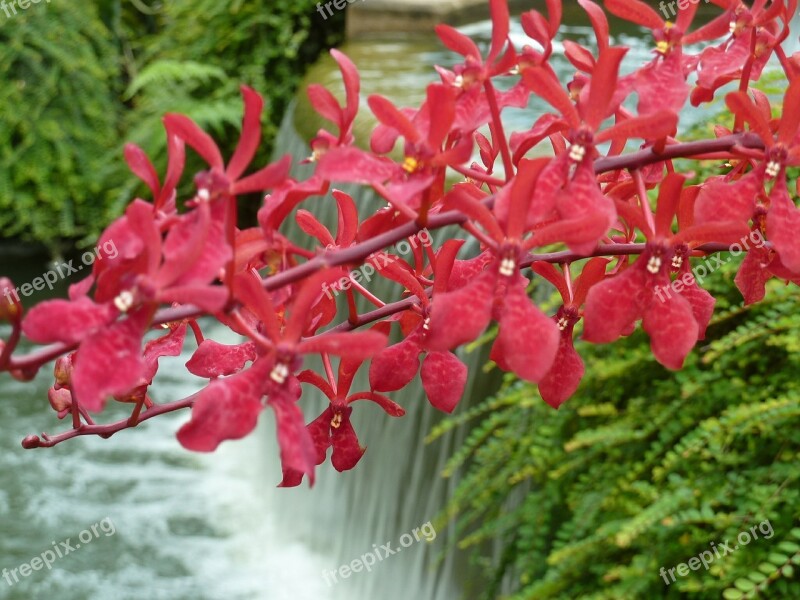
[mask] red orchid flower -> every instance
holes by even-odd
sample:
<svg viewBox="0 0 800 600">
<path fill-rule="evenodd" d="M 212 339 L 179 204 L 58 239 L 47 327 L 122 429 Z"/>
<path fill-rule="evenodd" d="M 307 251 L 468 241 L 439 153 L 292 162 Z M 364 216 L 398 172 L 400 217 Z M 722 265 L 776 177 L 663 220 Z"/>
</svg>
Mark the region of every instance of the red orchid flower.
<svg viewBox="0 0 800 600">
<path fill-rule="evenodd" d="M 124 153 L 126 161 L 131 171 L 145 183 L 152 193 L 154 206 L 156 211 L 163 211 L 166 215 L 173 214 L 177 211 L 176 200 L 176 189 L 185 165 L 185 146 L 182 139 L 167 130 L 168 166 L 163 188 L 155 168 L 145 152 L 137 145 L 130 143 L 125 146 Z"/>
<path fill-rule="evenodd" d="M 322 293 L 322 286 L 338 274 L 334 271 L 322 271 L 307 279 L 292 304 L 291 316 L 282 328 L 270 294 L 261 285 L 260 278 L 249 273 L 239 275 L 235 282 L 237 296 L 254 317 L 255 327 L 240 323 L 256 346 L 258 356 L 252 366 L 229 377 L 215 380 L 199 394 L 192 411 L 192 419 L 181 428 L 177 438 L 187 448 L 199 451 L 213 451 L 223 440 L 240 438 L 251 432 L 264 405 L 263 398 L 268 395 L 267 404 L 275 411 L 283 469 L 308 474 L 312 485 L 315 462 L 314 445 L 304 425 L 303 414 L 296 402 L 299 397 L 299 383 L 293 374 L 300 366 L 304 354 L 328 353 L 362 360 L 377 353 L 386 345 L 386 337 L 376 332 L 329 333 L 302 340 L 301 335 L 308 327 L 309 309 Z M 229 347 L 234 356 L 224 359 L 235 364 L 248 357 L 241 348 Z M 194 370 L 201 370 L 202 358 L 198 358 Z"/>
<path fill-rule="evenodd" d="M 685 56 L 682 50 L 683 45 L 695 43 L 716 37 L 721 33 L 713 29 L 702 28 L 690 35 L 688 32 L 699 5 L 695 2 L 678 10 L 676 22 L 666 21 L 652 8 L 640 0 L 605 0 L 605 6 L 613 14 L 623 19 L 652 30 L 656 41 L 655 58 L 649 63 L 628 76 L 622 78 L 620 83 L 624 87 L 629 85 L 638 92 L 639 100 L 637 111 L 640 115 L 654 113 L 664 109 L 680 112 L 688 97 L 690 89 L 686 81 L 688 75 L 697 64 L 697 58 Z"/>
<path fill-rule="evenodd" d="M 557 127 L 567 132 L 568 148 L 556 156 L 539 176 L 527 220 L 528 226 L 540 225 L 537 232 L 542 244 L 563 240 L 573 252 L 588 255 L 616 222 L 617 216 L 613 201 L 601 192 L 594 173 L 594 159 L 599 155 L 595 145 L 608 141 L 620 144 L 629 137 L 641 137 L 647 140 L 657 140 L 675 132 L 677 124 L 677 115 L 670 110 L 622 120 L 601 132 L 597 132 L 604 119 L 617 110 L 615 92 L 620 64 L 626 49 L 610 47 L 602 51 L 595 67 L 588 91 L 584 90 L 576 107 L 557 81 L 542 70 L 530 69 L 523 71 L 523 78 L 527 85 L 562 114 L 564 122 Z M 557 126 L 551 122 L 546 129 L 546 134 L 551 135 Z"/>
<path fill-rule="evenodd" d="M 529 46 L 524 47 L 518 61 L 521 70 L 526 66 L 545 66 L 553 51 L 553 46 L 552 42 L 560 29 L 563 12 L 562 3 L 558 0 L 546 0 L 548 18 L 536 10 L 529 10 L 520 16 L 521 25 L 526 35 L 537 42 L 543 48 L 541 53 Z M 569 46 L 565 45 L 565 54 Z"/>
<path fill-rule="evenodd" d="M 788 34 L 788 24 L 797 12 L 797 0 L 790 0 L 788 8 L 784 0 L 776 0 L 767 7 L 767 0 L 755 0 L 750 8 L 739 0 L 715 0 L 715 4 L 726 8 L 725 13 L 706 26 L 710 33 L 715 33 L 714 37 L 728 33 L 729 37 L 722 44 L 705 48 L 699 56 L 698 86 L 692 91 L 691 102 L 695 106 L 713 99 L 715 91 L 727 83 L 741 77 L 746 66 L 750 62 L 749 81 L 758 80 L 774 49 Z M 782 19 L 785 23 L 783 34 L 779 33 L 778 19 Z"/>
<path fill-rule="evenodd" d="M 766 283 L 774 277 L 800 286 L 800 274 L 793 273 L 784 266 L 775 250 L 767 245 L 762 233 L 766 228 L 766 210 L 758 207 L 750 236 L 755 243 L 748 251 L 740 266 L 734 281 L 743 296 L 745 306 L 760 302 L 766 295 Z"/>
<path fill-rule="evenodd" d="M 304 371 L 297 376 L 300 381 L 317 387 L 329 400 L 329 405 L 315 420 L 308 424 L 307 429 L 314 443 L 316 454 L 316 464 L 320 465 L 325 461 L 328 448 L 332 448 L 331 462 L 337 471 L 341 472 L 353 469 L 366 451 L 359 441 L 350 419 L 353 409 L 351 404 L 361 400 L 368 400 L 380 406 L 390 417 L 402 417 L 406 413 L 403 408 L 385 396 L 371 392 L 350 393 L 353 379 L 364 360 L 341 357 L 339 365 L 337 382 L 327 381 L 311 370 Z M 279 487 L 293 487 L 301 484 L 303 473 L 289 470 L 284 472 L 284 479 Z M 385 329 L 379 324 L 376 328 Z"/>
<path fill-rule="evenodd" d="M 455 66 L 450 70 L 437 66 L 442 82 L 457 91 L 456 113 L 453 125 L 454 131 L 471 132 L 492 121 L 491 103 L 495 101 L 498 110 L 508 107 L 526 108 L 531 91 L 519 82 L 506 92 L 496 90 L 492 81 L 494 76 L 517 73 L 522 62 L 542 64 L 546 61 L 530 47 L 523 48 L 523 57 L 518 57 L 512 44 L 507 44 L 510 26 L 507 0 L 491 0 L 489 4 L 493 26 L 492 40 L 486 60 L 483 59 L 479 48 L 471 39 L 450 26 L 443 24 L 437 26 L 436 31 L 444 46 L 465 58 L 464 62 Z M 560 2 L 547 0 L 551 22 L 545 22 L 547 45 L 555 33 L 561 18 Z M 531 17 L 522 16 L 524 28 Z"/>
<path fill-rule="evenodd" d="M 746 235 L 747 228 L 736 223 L 693 225 L 687 213 L 687 199 L 692 197 L 692 190 L 681 191 L 686 177 L 672 172 L 666 176 L 659 189 L 658 206 L 654 231 L 645 223 L 638 223 L 648 241 L 646 249 L 631 266 L 593 286 L 587 295 L 584 316 L 585 321 L 583 339 L 595 343 L 608 343 L 632 332 L 636 321 L 642 318 L 644 331 L 650 335 L 652 351 L 657 361 L 669 369 L 680 370 L 686 357 L 697 341 L 703 338 L 712 314 L 715 298 L 699 287 L 690 269 L 689 259 L 692 248 L 710 241 L 734 243 Z M 674 235 L 671 230 L 672 221 L 679 210 L 680 231 Z M 671 272 L 678 272 L 678 278 L 674 284 L 670 277 Z"/>
<path fill-rule="evenodd" d="M 90 411 L 101 411 L 108 397 L 126 394 L 139 385 L 145 373 L 145 364 L 142 358 L 141 344 L 155 310 L 153 306 L 145 305 L 130 311 L 124 319 L 118 321 L 119 311 L 111 304 L 96 304 L 86 296 L 71 296 L 71 300 L 55 300 L 43 302 L 31 309 L 22 324 L 24 334 L 30 339 L 38 343 L 64 342 L 70 344 L 80 343 L 74 359 L 74 368 L 71 378 L 71 391 L 82 407 Z"/>
<path fill-rule="evenodd" d="M 459 209 L 484 228 L 487 234 L 484 241 L 491 255 L 488 267 L 463 287 L 456 290 L 435 293 L 427 343 L 428 350 L 445 351 L 477 338 L 493 318 L 499 322 L 499 333 L 492 350 L 497 362 L 523 379 L 536 382 L 543 378 L 552 365 L 558 346 L 559 333 L 555 323 L 543 314 L 530 300 L 526 291 L 527 279 L 519 274 L 519 266 L 527 253 L 523 239 L 525 218 L 530 200 L 531 180 L 537 176 L 544 163 L 540 161 L 522 161 L 518 174 L 506 188 L 510 189 L 509 195 L 507 225 L 502 228 L 496 216 L 474 198 L 468 184 L 457 185 L 448 197 L 448 205 Z"/>
<path fill-rule="evenodd" d="M 591 287 L 604 277 L 608 260 L 604 258 L 594 258 L 587 262 L 575 283 L 574 290 L 569 277 L 569 265 L 563 265 L 564 274 L 559 273 L 553 265 L 543 262 L 537 262 L 532 265 L 532 270 L 549 281 L 560 293 L 563 303 L 553 318 L 560 331 L 560 342 L 553 365 L 544 378 L 539 382 L 538 387 L 543 400 L 556 409 L 575 393 L 585 372 L 584 363 L 575 349 L 573 337 L 574 327 L 581 318 L 580 310 Z"/>
<path fill-rule="evenodd" d="M 477 84 L 479 88 L 484 82 L 489 80 L 496 75 L 505 74 L 516 65 L 516 55 L 512 45 L 508 44 L 506 52 L 500 56 L 507 44 L 510 27 L 509 9 L 506 0 L 489 0 L 489 5 L 492 23 L 492 41 L 485 61 L 478 47 L 472 40 L 449 25 L 441 24 L 435 28 L 437 35 L 447 48 L 459 54 L 465 58 L 464 64 L 455 68 L 458 80 L 452 83 L 458 87 L 466 89 Z"/>
<path fill-rule="evenodd" d="M 338 65 L 341 72 L 345 90 L 345 104 L 343 108 L 330 91 L 318 84 L 308 85 L 307 94 L 312 105 L 317 112 L 326 119 L 337 125 L 339 132 L 338 137 L 323 129 L 319 130 L 315 138 L 311 140 L 312 156 L 304 162 L 313 162 L 317 160 L 329 150 L 334 147 L 351 145 L 354 140 L 352 129 L 359 107 L 360 77 L 356 67 L 346 55 L 335 49 L 331 49 L 330 53 Z"/>
<path fill-rule="evenodd" d="M 404 388 L 420 371 L 423 387 L 430 402 L 434 407 L 447 413 L 452 413 L 461 398 L 467 382 L 467 367 L 449 350 L 435 351 L 428 348 L 427 341 L 431 325 L 431 304 L 427 293 L 417 279 L 410 273 L 400 268 L 390 269 L 394 264 L 382 270 L 383 274 L 401 283 L 420 300 L 420 315 L 409 311 L 410 323 L 405 323 L 408 329 L 403 340 L 383 350 L 372 359 L 369 372 L 371 389 L 383 392 L 395 391 Z M 434 296 L 446 293 L 456 254 L 463 244 L 463 240 L 447 240 L 437 256 L 434 283 Z M 420 354 L 425 354 L 420 370 Z"/>
<path fill-rule="evenodd" d="M 184 115 L 176 114 L 169 114 L 163 118 L 168 131 L 181 138 L 199 154 L 211 167 L 210 171 L 199 174 L 196 178 L 199 198 L 207 200 L 221 196 L 227 197 L 261 191 L 274 187 L 287 178 L 292 159 L 288 154 L 279 161 L 269 165 L 249 176 L 241 178 L 255 155 L 261 139 L 261 115 L 264 103 L 262 97 L 252 89 L 242 85 L 241 90 L 245 106 L 241 136 L 236 149 L 227 167 L 216 142 L 193 121 Z"/>
<path fill-rule="evenodd" d="M 155 218 L 152 205 L 136 200 L 127 210 L 122 222 L 114 228 L 114 233 L 121 233 L 125 227 L 129 230 L 122 235 L 124 239 L 138 239 L 143 251 L 130 258 L 120 253 L 125 258 L 121 262 L 103 261 L 96 262 L 97 288 L 95 299 L 100 302 L 112 301 L 122 313 L 142 303 L 193 304 L 211 313 L 219 312 L 228 300 L 228 290 L 223 287 L 208 285 L 219 277 L 222 267 L 230 260 L 231 250 L 225 241 L 219 221 L 212 221 L 211 206 L 201 201 L 195 209 L 178 217 L 164 239 Z"/>
<path fill-rule="evenodd" d="M 421 193 L 426 190 L 428 205 L 436 202 L 442 195 L 445 173 L 447 166 L 462 164 L 470 158 L 473 144 L 471 136 L 457 136 L 454 141 L 450 135 L 456 112 L 456 95 L 454 89 L 441 84 L 430 84 L 427 90 L 427 99 L 420 110 L 410 118 L 383 96 L 375 95 L 368 97 L 369 106 L 383 127 L 378 127 L 372 137 L 371 146 L 374 153 L 390 153 L 399 135 L 405 139 L 405 158 L 401 165 L 384 158 L 378 158 L 355 147 L 341 147 L 330 151 L 320 160 L 316 174 L 328 181 L 353 182 L 374 185 L 388 183 L 386 193 L 393 206 L 402 210 L 406 207 L 413 209 L 419 207 Z M 406 209 L 405 216 L 415 216 Z"/>
<path fill-rule="evenodd" d="M 564 55 L 578 71 L 571 82 L 567 86 L 573 97 L 577 97 L 588 79 L 582 74 L 591 74 L 594 70 L 597 61 L 589 49 L 572 40 L 563 40 Z M 595 35 L 598 51 L 603 53 L 609 46 L 609 24 L 605 14 L 601 7 L 591 0 L 578 0 L 578 4 L 584 9 L 590 21 Z M 627 94 L 629 90 L 620 85 L 617 93 L 623 92 Z M 526 33 L 535 39 L 539 40 L 534 33 L 526 28 Z"/>
<path fill-rule="evenodd" d="M 23 322 L 23 330 L 30 339 L 42 343 L 61 342 L 80 345 L 75 361 L 74 390 L 81 405 L 91 411 L 101 411 L 108 396 L 125 396 L 145 375 L 146 364 L 141 359 L 141 341 L 159 304 L 183 303 L 196 305 L 211 313 L 221 311 L 229 296 L 225 288 L 210 285 L 229 256 L 229 249 L 220 243 L 215 247 L 206 246 L 210 217 L 207 205 L 182 216 L 163 242 L 151 205 L 137 199 L 128 208 L 125 215 L 109 229 L 123 240 L 116 258 L 97 262 L 98 281 L 94 302 L 87 295 L 93 281 L 92 277 L 71 288 L 69 301 L 55 300 L 44 302 L 32 309 Z"/>
<path fill-rule="evenodd" d="M 319 241 L 322 247 L 329 250 L 346 248 L 352 245 L 357 238 L 359 221 L 358 210 L 352 197 L 348 194 L 340 190 L 333 190 L 332 194 L 337 204 L 337 232 L 336 236 L 310 212 L 302 209 L 298 210 L 295 217 L 298 224 L 305 233 Z"/>
<path fill-rule="evenodd" d="M 310 212 L 300 208 L 296 213 L 295 217 L 298 224 L 305 233 L 318 240 L 325 250 L 343 249 L 351 246 L 355 241 L 358 234 L 359 223 L 358 210 L 352 197 L 340 190 L 333 190 L 332 194 L 337 203 L 338 225 L 336 237 Z M 337 310 L 336 299 L 333 294 L 325 293 L 312 309 L 320 314 L 319 326 L 327 325 L 335 318 Z M 345 267 L 338 270 L 341 276 L 346 276 L 348 272 Z"/>
<path fill-rule="evenodd" d="M 759 207 L 756 200 L 763 195 L 767 180 L 775 179 L 769 195 L 766 222 L 766 232 L 783 265 L 793 273 L 800 273 L 800 242 L 796 234 L 800 225 L 800 211 L 795 207 L 789 192 L 786 179 L 786 167 L 800 166 L 800 78 L 795 78 L 789 85 L 784 98 L 784 111 L 777 127 L 777 139 L 773 134 L 770 124 L 771 114 L 768 104 L 756 105 L 748 95 L 742 92 L 733 92 L 726 97 L 726 102 L 732 112 L 750 124 L 752 130 L 762 139 L 766 148 L 764 152 L 752 151 L 751 155 L 761 159 L 759 166 L 735 183 L 728 185 L 722 177 L 706 183 L 699 194 L 695 207 L 695 218 L 698 223 L 716 222 L 728 220 L 747 223 L 756 213 Z"/>
</svg>

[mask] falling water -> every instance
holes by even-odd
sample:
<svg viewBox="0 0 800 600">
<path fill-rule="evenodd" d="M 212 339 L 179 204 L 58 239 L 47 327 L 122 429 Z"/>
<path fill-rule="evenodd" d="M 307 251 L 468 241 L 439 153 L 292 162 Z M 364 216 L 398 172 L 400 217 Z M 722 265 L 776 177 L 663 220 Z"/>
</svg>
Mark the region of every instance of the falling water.
<svg viewBox="0 0 800 600">
<path fill-rule="evenodd" d="M 460 587 L 456 568 L 462 558 L 457 552 L 446 552 L 440 562 L 436 557 L 444 551 L 447 531 L 439 531 L 434 542 L 420 541 L 378 563 L 371 573 L 356 573 L 343 580 L 338 576 L 335 584 L 330 572 L 389 542 L 392 549 L 397 548 L 400 537 L 435 518 L 452 492 L 453 482 L 439 477 L 446 461 L 462 441 L 463 431 L 447 435 L 429 447 L 423 440 L 441 416 L 429 404 L 417 377 L 407 388 L 390 395 L 408 411 L 403 419 L 392 419 L 376 406 L 354 405 L 353 422 L 362 444 L 368 447 L 367 453 L 354 470 L 344 474 L 337 474 L 328 463 L 322 465 L 314 489 L 296 488 L 282 491 L 270 500 L 276 511 L 289 520 L 300 539 L 329 558 L 325 568 L 332 598 L 422 598 L 434 600 L 457 598 Z M 309 155 L 308 145 L 295 133 L 293 108 L 284 121 L 276 146 L 281 154 L 290 153 L 297 160 Z M 485 358 L 477 352 L 462 356 L 471 371 L 467 388 L 470 398 L 484 398 L 492 382 L 479 373 Z M 336 207 L 331 196 L 309 200 L 304 206 L 324 222 L 336 224 Z M 370 190 L 355 186 L 340 186 L 351 195 L 365 216 L 382 204 Z M 273 435 L 265 435 L 264 480 L 274 482 L 280 478 Z M 307 392 L 303 400 L 307 416 L 317 415 L 326 403 L 318 393 L 313 405 Z M 396 298 L 397 286 L 386 281 L 374 289 L 380 297 Z M 362 371 L 354 384 L 353 391 L 369 389 L 366 373 Z M 304 236 L 295 225 L 287 230 L 293 239 Z M 308 176 L 308 167 L 300 166 L 294 176 Z M 324 577 L 320 571 L 310 576 Z"/>
</svg>

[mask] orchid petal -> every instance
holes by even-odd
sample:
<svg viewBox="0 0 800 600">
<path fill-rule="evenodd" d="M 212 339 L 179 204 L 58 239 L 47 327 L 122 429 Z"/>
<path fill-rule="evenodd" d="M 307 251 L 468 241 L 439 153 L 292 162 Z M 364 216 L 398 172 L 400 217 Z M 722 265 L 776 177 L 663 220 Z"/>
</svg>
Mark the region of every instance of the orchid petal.
<svg viewBox="0 0 800 600">
<path fill-rule="evenodd" d="M 338 428 L 331 429 L 331 443 L 333 447 L 331 462 L 336 470 L 340 472 L 346 471 L 355 467 L 365 453 L 366 448 L 361 447 L 354 429 L 350 420 L 350 415 L 353 408 L 347 407 L 344 412 L 341 424 Z"/>
<path fill-rule="evenodd" d="M 384 349 L 372 359 L 369 370 L 370 388 L 382 392 L 394 391 L 404 388 L 414 377 L 419 369 L 419 356 L 422 351 L 419 344 L 418 335 L 413 334 L 400 342 Z"/>
<path fill-rule="evenodd" d="M 140 383 L 145 367 L 141 349 L 142 339 L 150 320 L 151 310 L 142 309 L 128 315 L 125 319 L 91 335 L 82 342 L 75 359 L 75 365 L 72 377 L 72 389 L 75 396 L 83 407 L 90 411 L 101 411 L 108 397 L 122 395 L 134 388 Z"/>
<path fill-rule="evenodd" d="M 248 86 L 240 86 L 245 106 L 240 138 L 236 149 L 229 162 L 226 173 L 230 181 L 236 181 L 245 171 L 256 154 L 261 138 L 261 115 L 263 111 L 264 101 L 260 94 Z"/>
<path fill-rule="evenodd" d="M 521 379 L 536 382 L 541 380 L 552 366 L 558 347 L 559 334 L 556 324 L 534 305 L 525 292 L 524 279 L 520 278 L 516 284 L 510 284 L 504 298 L 500 316 L 500 328 L 497 343 L 506 365 Z"/>
<path fill-rule="evenodd" d="M 164 117 L 164 122 L 168 132 L 172 133 L 179 136 L 201 156 L 212 168 L 222 172 L 224 169 L 224 161 L 219 149 L 211 137 L 205 132 L 193 121 L 184 115 L 176 114 L 169 114 Z"/>
<path fill-rule="evenodd" d="M 433 301 L 429 334 L 426 341 L 427 347 L 435 351 L 446 351 L 464 343 L 473 341 L 483 332 L 491 319 L 495 282 L 495 274 L 489 271 L 484 271 L 465 286 L 454 291 L 436 295 Z"/>
<path fill-rule="evenodd" d="M 158 198 L 160 191 L 160 185 L 158 176 L 154 167 L 144 151 L 135 144 L 129 143 L 124 146 L 124 153 L 125 159 L 129 167 L 134 174 L 145 183 L 150 190 L 154 198 Z"/>
<path fill-rule="evenodd" d="M 453 352 L 430 352 L 423 361 L 421 371 L 421 378 L 425 392 L 431 404 L 436 408 L 448 414 L 453 411 L 461 399 L 467 382 L 468 370 L 465 364 L 460 361 Z"/>
<path fill-rule="evenodd" d="M 573 329 L 574 325 L 570 325 L 561 332 L 558 350 L 552 367 L 538 384 L 539 392 L 546 403 L 557 409 L 575 393 L 585 372 L 585 366 L 580 356 L 574 348 L 573 339 Z"/>
<path fill-rule="evenodd" d="M 667 294 L 663 301 L 654 301 L 644 315 L 643 324 L 643 329 L 650 336 L 652 353 L 658 362 L 669 369 L 676 370 L 682 368 L 685 358 L 697 342 L 699 334 L 699 327 L 693 315 L 692 309 L 688 301 L 678 294 Z"/>
<path fill-rule="evenodd" d="M 767 217 L 767 230 L 768 236 L 778 254 L 783 265 L 793 273 L 800 273 L 800 238 L 797 237 L 800 230 L 800 209 L 796 208 L 789 194 L 785 179 L 780 177 L 776 182 L 770 195 L 771 204 Z"/>
<path fill-rule="evenodd" d="M 235 345 L 224 345 L 209 339 L 202 342 L 186 365 L 189 372 L 200 377 L 213 378 L 231 375 L 242 370 L 248 361 L 255 361 L 256 355 L 255 343 L 251 342 Z"/>
</svg>

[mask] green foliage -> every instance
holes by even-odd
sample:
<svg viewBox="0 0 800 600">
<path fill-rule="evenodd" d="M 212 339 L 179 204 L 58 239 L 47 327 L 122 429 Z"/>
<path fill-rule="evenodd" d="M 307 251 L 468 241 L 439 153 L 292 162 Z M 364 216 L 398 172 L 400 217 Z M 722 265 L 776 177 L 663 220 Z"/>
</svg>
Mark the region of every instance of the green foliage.
<svg viewBox="0 0 800 600">
<path fill-rule="evenodd" d="M 127 65 L 132 78 L 126 94 L 136 109 L 127 118 L 130 138 L 144 147 L 155 157 L 163 158 L 165 147 L 161 118 L 165 112 L 180 112 L 188 115 L 214 134 L 230 152 L 237 141 L 242 109 L 239 86 L 245 83 L 265 95 L 266 101 L 264 124 L 266 140 L 255 162 L 265 164 L 272 151 L 272 141 L 285 111 L 306 68 L 326 49 L 341 40 L 343 17 L 322 21 L 314 8 L 316 3 L 309 0 L 280 3 L 269 0 L 219 2 L 215 0 L 177 0 L 163 4 L 162 10 L 150 16 L 152 35 L 136 38 L 127 29 L 134 60 Z"/>
<path fill-rule="evenodd" d="M 344 15 L 322 21 L 310 0 L 282 3 L 267 0 L 220 2 L 213 0 L 174 0 L 148 7 L 148 3 L 101 0 L 93 3 L 56 3 L 37 5 L 3 22 L 0 28 L 0 188 L 0 235 L 42 241 L 54 247 L 60 240 L 82 238 L 90 244 L 101 228 L 120 212 L 135 194 L 145 194 L 144 186 L 129 174 L 122 160 L 123 143 L 130 140 L 144 147 L 161 170 L 165 163 L 165 140 L 161 119 L 166 112 L 186 113 L 215 136 L 226 153 L 232 152 L 238 138 L 242 112 L 239 84 L 249 84 L 266 97 L 265 142 L 256 161 L 264 165 L 270 155 L 277 127 L 303 73 L 322 51 L 340 41 Z M 192 155 L 186 171 L 203 167 Z"/>
<path fill-rule="evenodd" d="M 800 597 L 796 568 L 800 561 L 800 496 L 798 460 L 800 456 L 800 338 L 799 289 L 775 283 L 764 303 L 744 310 L 732 280 L 738 261 L 731 261 L 705 284 L 719 300 L 708 338 L 689 358 L 683 372 L 668 372 L 652 359 L 647 338 L 641 331 L 611 346 L 578 345 L 588 372 L 576 396 L 555 412 L 541 400 L 535 386 L 508 378 L 500 392 L 463 416 L 443 424 L 431 437 L 462 423 L 478 420 L 463 447 L 445 468 L 448 475 L 460 469 L 465 473 L 441 521 L 455 520 L 461 547 L 472 548 L 476 565 L 483 569 L 489 582 L 481 598 L 579 599 Z M 723 557 L 667 586 L 658 571 L 669 569 L 728 539 L 733 547 L 738 534 L 769 519 L 775 536 L 759 538 Z"/>
<path fill-rule="evenodd" d="M 0 13 L 0 62 L 3 66 L 0 89 L 0 231 L 4 237 L 15 236 L 46 241 L 79 236 L 85 232 L 87 224 L 102 221 L 110 159 L 121 133 L 117 127 L 121 112 L 118 56 L 112 37 L 101 21 L 94 3 L 58 3 L 35 5 L 8 19 Z"/>
</svg>

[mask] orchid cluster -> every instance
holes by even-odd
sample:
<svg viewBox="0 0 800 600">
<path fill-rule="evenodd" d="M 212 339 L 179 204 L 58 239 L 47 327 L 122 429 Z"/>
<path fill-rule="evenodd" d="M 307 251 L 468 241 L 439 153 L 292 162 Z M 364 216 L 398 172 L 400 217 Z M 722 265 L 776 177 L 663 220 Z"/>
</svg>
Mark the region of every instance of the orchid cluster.
<svg viewBox="0 0 800 600">
<path fill-rule="evenodd" d="M 404 408 L 385 394 L 403 389 L 419 373 L 431 405 L 451 413 L 463 397 L 468 372 L 454 350 L 479 338 L 496 323 L 490 357 L 497 367 L 538 385 L 543 399 L 556 409 L 578 389 L 585 367 L 573 343 L 577 334 L 590 343 L 608 343 L 631 334 L 640 320 L 656 361 L 677 370 L 708 327 L 716 300 L 691 277 L 692 258 L 723 251 L 755 230 L 768 242 L 749 251 L 735 280 L 748 304 L 763 299 L 769 278 L 800 284 L 800 214 L 787 181 L 787 170 L 800 165 L 800 54 L 787 55 L 783 48 L 798 0 L 711 0 L 721 14 L 701 27 L 693 26 L 697 3 L 690 3 L 672 24 L 640 0 L 579 0 L 597 36 L 594 49 L 563 39 L 564 55 L 576 69 L 573 79 L 563 86 L 550 64 L 561 25 L 562 0 L 546 0 L 546 14 L 531 9 L 520 16 L 529 44 L 519 48 L 510 41 L 507 0 L 489 0 L 493 29 L 490 46 L 483 49 L 456 29 L 442 24 L 435 30 L 444 45 L 464 58 L 453 70 L 440 68 L 420 107 L 399 107 L 378 94 L 365 101 L 378 123 L 367 144 L 357 145 L 352 128 L 361 106 L 359 72 L 343 53 L 331 51 L 342 72 L 345 94 L 342 102 L 321 85 L 310 85 L 307 92 L 314 109 L 335 127 L 319 131 L 310 144 L 314 175 L 303 181 L 290 177 L 290 156 L 246 175 L 260 143 L 261 96 L 245 86 L 242 135 L 233 156 L 226 161 L 214 141 L 186 116 L 171 114 L 164 118 L 169 153 L 163 182 L 142 149 L 126 146 L 126 162 L 150 191 L 150 200 L 136 198 L 101 237 L 115 242 L 119 255 L 95 264 L 90 276 L 70 288 L 68 299 L 43 302 L 27 310 L 17 301 L 0 304 L 0 318 L 12 324 L 10 338 L 0 344 L 0 370 L 30 381 L 42 366 L 55 360 L 55 379 L 48 398 L 59 418 L 71 417 L 72 428 L 57 435 L 26 436 L 24 448 L 50 447 L 80 435 L 110 436 L 161 414 L 191 408 L 191 417 L 176 434 L 186 449 L 206 452 L 251 433 L 265 407 L 275 412 L 284 486 L 296 486 L 330 455 L 335 470 L 351 470 L 365 453 L 350 420 L 355 403 L 370 400 L 392 417 L 403 416 Z M 716 126 L 714 139 L 682 143 L 678 138 L 679 114 L 688 102 L 699 107 L 730 83 L 725 102 L 734 117 L 733 129 Z M 205 385 L 186 399 L 158 403 L 151 388 L 162 357 L 180 355 L 188 342 L 195 350 L 185 367 Z M 620 72 L 628 48 L 611 45 L 606 12 L 653 31 L 653 58 L 631 73 Z M 553 108 L 526 131 L 505 134 L 502 110 L 525 108 L 534 95 Z M 777 118 L 766 95 L 751 87 L 772 59 L 788 81 Z M 414 244 L 410 257 L 387 256 L 387 248 L 418 233 L 458 225 L 465 239 L 439 239 L 439 244 Z M 728 172 L 690 186 L 693 172 L 677 172 L 678 158 L 721 162 Z M 396 291 L 395 298 L 380 298 L 350 274 L 368 262 Z M 554 314 L 547 314 L 530 299 L 532 279 L 551 283 L 563 301 Z M 255 227 L 239 228 L 238 196 L 266 192 Z M 335 183 L 356 183 L 373 188 L 382 205 L 359 208 Z M 202 317 L 211 317 L 240 336 L 243 343 L 229 346 L 204 337 Z M 194 176 L 191 197 L 179 198 L 188 146 L 209 166 Z M 102 425 L 92 420 L 111 401 L 132 405 L 130 418 Z M 303 386 L 318 388 L 329 405 L 307 424 Z M 338 214 L 335 233 L 315 217 L 313 207 L 333 201 Z M 352 279 L 339 303 L 323 290 L 343 277 Z M 680 292 L 658 300 L 655 293 L 679 276 L 687 283 Z M 22 336 L 44 347 L 22 356 L 13 353 Z M 293 219 L 308 238 L 292 241 L 284 231 Z M 361 368 L 369 375 L 369 389 L 352 389 Z M 686 51 L 703 43 L 698 55 Z"/>
</svg>

